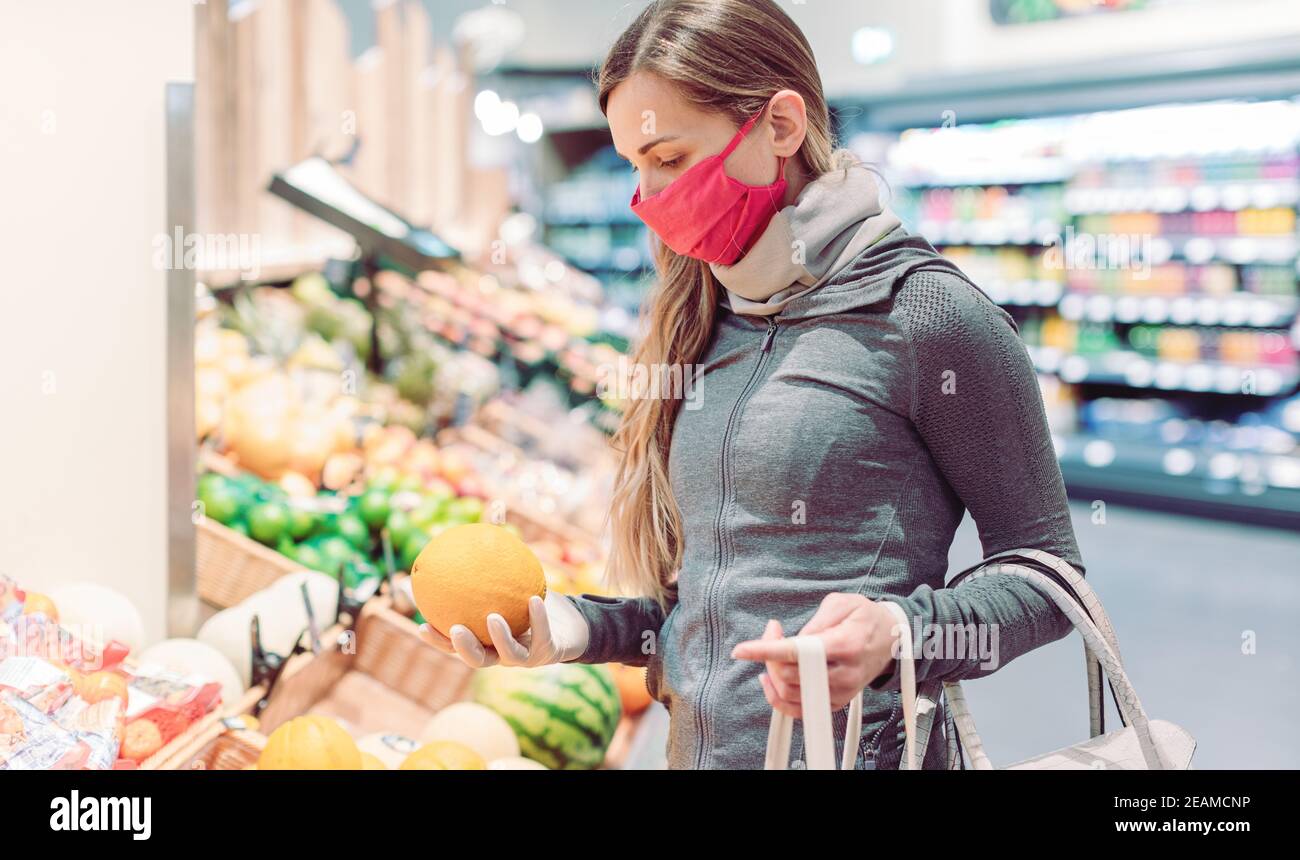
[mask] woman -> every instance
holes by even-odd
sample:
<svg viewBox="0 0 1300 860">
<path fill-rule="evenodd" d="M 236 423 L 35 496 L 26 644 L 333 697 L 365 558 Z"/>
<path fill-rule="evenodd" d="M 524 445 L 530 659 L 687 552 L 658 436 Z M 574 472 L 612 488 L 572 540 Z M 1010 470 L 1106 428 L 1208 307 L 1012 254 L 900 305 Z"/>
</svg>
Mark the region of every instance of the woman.
<svg viewBox="0 0 1300 860">
<path fill-rule="evenodd" d="M 1054 605 L 1026 581 L 997 573 L 945 590 L 948 548 L 965 510 L 972 512 L 986 554 L 1022 547 L 1045 549 L 1083 570 L 1036 378 L 1013 320 L 883 206 L 874 174 L 833 148 L 828 111 L 812 50 L 795 24 L 771 0 L 661 0 L 650 5 L 612 47 L 598 83 L 617 150 L 640 175 L 633 208 L 659 236 L 659 285 L 648 299 L 635 363 L 650 370 L 682 365 L 698 374 L 692 404 L 665 397 L 632 400 L 614 442 L 622 457 L 612 509 L 611 578 L 634 598 L 533 598 L 532 629 L 517 642 L 499 615 L 488 619 L 495 647 L 484 649 L 465 627 L 425 638 L 472 665 L 612 661 L 647 666 L 650 691 L 670 709 L 669 766 L 676 768 L 762 768 L 771 707 L 799 717 L 799 672 L 785 632 L 821 635 L 827 647 L 837 734 L 845 731 L 845 706 L 866 687 L 857 768 L 898 767 L 904 739 L 893 661 L 894 621 L 880 601 L 894 601 L 911 617 L 918 638 L 957 633 L 970 647 L 924 652 L 916 666 L 918 682 L 976 678 L 1071 629 Z M 931 743 L 924 766 L 943 767 L 944 744 Z"/>
</svg>

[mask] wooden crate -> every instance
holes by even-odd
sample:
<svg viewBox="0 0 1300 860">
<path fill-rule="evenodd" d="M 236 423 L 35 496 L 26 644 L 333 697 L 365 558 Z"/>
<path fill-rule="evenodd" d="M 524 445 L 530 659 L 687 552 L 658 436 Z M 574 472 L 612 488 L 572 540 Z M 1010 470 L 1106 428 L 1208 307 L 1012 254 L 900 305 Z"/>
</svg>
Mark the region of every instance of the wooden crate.
<svg viewBox="0 0 1300 860">
<path fill-rule="evenodd" d="M 302 569 L 300 565 L 283 555 L 209 518 L 204 518 L 196 525 L 196 573 L 199 597 L 203 600 L 220 608 L 228 608 L 236 605 L 255 593 L 268 587 L 285 574 Z"/>
</svg>

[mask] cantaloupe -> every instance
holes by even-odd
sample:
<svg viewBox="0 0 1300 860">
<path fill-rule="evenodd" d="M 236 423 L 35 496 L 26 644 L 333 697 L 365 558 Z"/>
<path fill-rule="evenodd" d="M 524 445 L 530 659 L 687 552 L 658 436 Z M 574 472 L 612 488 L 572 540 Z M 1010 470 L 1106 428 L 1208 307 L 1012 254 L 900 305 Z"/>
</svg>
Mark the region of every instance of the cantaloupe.
<svg viewBox="0 0 1300 860">
<path fill-rule="evenodd" d="M 487 770 L 549 770 L 544 764 L 531 759 L 520 756 L 499 759 L 490 761 Z"/>
<path fill-rule="evenodd" d="M 300 570 L 281 577 L 268 589 L 276 593 L 276 600 L 283 599 L 287 610 L 290 603 L 301 616 L 300 630 L 306 627 L 307 621 L 306 614 L 301 595 L 301 584 L 306 583 L 309 597 L 318 628 L 322 632 L 333 623 L 337 609 L 339 585 L 337 578 L 316 571 Z"/>
<path fill-rule="evenodd" d="M 520 756 L 520 746 L 514 731 L 504 718 L 486 706 L 471 702 L 458 702 L 444 708 L 433 716 L 420 735 L 421 744 L 437 741 L 452 741 L 460 743 L 474 750 L 486 761 Z"/>
<path fill-rule="evenodd" d="M 421 747 L 405 759 L 400 766 L 400 770 L 486 770 L 486 763 L 480 755 L 473 750 L 459 743 L 448 741 L 435 741 Z"/>
<path fill-rule="evenodd" d="M 362 753 L 372 755 L 380 761 L 389 769 L 397 769 L 408 756 L 419 748 L 419 744 L 409 738 L 397 734 L 380 732 L 365 736 L 358 741 L 358 746 Z"/>
<path fill-rule="evenodd" d="M 216 613 L 200 627 L 195 639 L 212 648 L 228 660 L 234 668 L 241 685 L 246 688 L 251 682 L 251 642 L 249 628 L 252 610 L 248 607 L 238 605 Z"/>
<path fill-rule="evenodd" d="M 484 523 L 454 526 L 434 537 L 416 559 L 411 571 L 411 584 L 414 600 L 421 613 L 434 628 L 445 634 L 456 624 L 462 624 L 472 631 L 483 644 L 491 645 L 486 619 L 489 614 L 498 613 L 504 618 L 514 636 L 522 636 L 530 627 L 528 604 L 531 595 L 546 596 L 546 583 L 541 563 L 522 541 L 504 527 Z"/>
<path fill-rule="evenodd" d="M 329 718 L 317 715 L 309 715 L 295 718 L 281 725 L 270 735 L 258 761 L 258 770 L 362 770 L 362 756 L 354 741 L 340 725 Z"/>
<path fill-rule="evenodd" d="M 165 640 L 149 647 L 139 654 L 137 660 L 144 665 L 157 665 L 171 672 L 186 676 L 194 676 L 220 684 L 223 704 L 232 704 L 238 701 L 246 689 L 237 670 L 230 659 L 211 645 L 196 639 L 177 638 Z"/>
<path fill-rule="evenodd" d="M 123 594 L 110 588 L 94 583 L 85 582 L 62 586 L 51 591 L 48 596 L 59 609 L 61 625 L 80 638 L 94 645 L 101 646 L 110 641 L 120 642 L 135 653 L 145 644 L 144 625 L 139 611 Z"/>
<path fill-rule="evenodd" d="M 268 651 L 284 656 L 288 655 L 306 625 L 306 611 L 301 598 L 295 591 L 271 588 L 257 593 L 238 605 L 214 614 L 201 628 L 196 637 L 199 641 L 211 646 L 228 659 L 239 674 L 242 683 L 246 688 L 251 682 L 251 649 L 250 626 L 254 614 L 259 616 L 262 646 Z"/>
</svg>

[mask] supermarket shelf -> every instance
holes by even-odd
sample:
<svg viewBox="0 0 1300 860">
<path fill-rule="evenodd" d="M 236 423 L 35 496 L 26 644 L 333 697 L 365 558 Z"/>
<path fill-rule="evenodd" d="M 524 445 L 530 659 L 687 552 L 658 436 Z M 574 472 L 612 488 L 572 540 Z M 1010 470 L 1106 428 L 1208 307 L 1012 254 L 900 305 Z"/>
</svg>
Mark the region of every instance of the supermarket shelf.
<svg viewBox="0 0 1300 860">
<path fill-rule="evenodd" d="M 1290 529 L 1300 528 L 1300 459 L 1295 456 L 1204 450 L 1135 442 L 1116 442 L 1089 434 L 1080 434 L 1058 441 L 1058 457 L 1068 493 L 1076 498 L 1144 506 L 1179 513 L 1230 519 Z"/>
<path fill-rule="evenodd" d="M 1014 282 L 998 281 L 980 282 L 979 286 L 995 303 L 1005 306 L 1028 307 L 1055 307 L 1062 299 L 1064 292 L 1064 285 L 1057 281 L 1039 280 L 1023 280 Z"/>
<path fill-rule="evenodd" d="M 992 186 L 1013 187 L 1032 185 L 1063 184 L 1073 177 L 1073 171 L 1059 163 L 1053 162 L 1037 172 L 1016 174 L 1006 173 L 979 173 L 942 175 L 919 175 L 905 176 L 895 184 L 901 187 L 914 190 Z"/>
<path fill-rule="evenodd" d="M 1171 391 L 1269 397 L 1292 392 L 1300 381 L 1300 373 L 1295 366 L 1241 365 L 1216 362 L 1181 362 L 1152 360 L 1133 352 L 1115 351 L 1093 356 L 1065 353 L 1053 348 L 1029 346 L 1029 353 L 1038 371 L 1057 375 L 1063 382 L 1101 384 Z"/>
<path fill-rule="evenodd" d="M 1151 240 L 1153 261 L 1158 262 L 1171 259 L 1183 260 L 1194 264 L 1216 262 L 1239 264 L 1265 263 L 1274 264 L 1294 264 L 1300 247 L 1293 235 L 1276 236 L 1178 237 L 1154 236 Z"/>
<path fill-rule="evenodd" d="M 1009 226 L 1002 221 L 972 222 L 942 222 L 925 219 L 918 224 L 920 234 L 937 246 L 957 245 L 982 246 L 1029 246 L 1044 247 L 1049 243 L 1045 237 L 1059 237 L 1062 231 L 1061 224 L 1045 223 L 1031 227 L 1026 225 Z"/>
<path fill-rule="evenodd" d="M 1100 188 L 1074 187 L 1067 189 L 1064 199 L 1066 210 L 1072 214 L 1087 214 L 1129 212 L 1175 213 L 1179 212 L 1220 210 L 1237 211 L 1250 208 L 1264 209 L 1295 206 L 1300 200 L 1300 188 L 1293 181 L 1269 182 L 1200 184 L 1190 188 L 1183 186 L 1151 187 L 1118 187 Z"/>
<path fill-rule="evenodd" d="M 1153 296 L 1092 294 L 1067 291 L 1059 304 L 1059 312 L 1064 319 L 1078 321 L 1160 324 L 1270 328 L 1280 328 L 1289 325 L 1295 318 L 1300 301 L 1295 298 L 1237 294 L 1222 296 Z"/>
</svg>

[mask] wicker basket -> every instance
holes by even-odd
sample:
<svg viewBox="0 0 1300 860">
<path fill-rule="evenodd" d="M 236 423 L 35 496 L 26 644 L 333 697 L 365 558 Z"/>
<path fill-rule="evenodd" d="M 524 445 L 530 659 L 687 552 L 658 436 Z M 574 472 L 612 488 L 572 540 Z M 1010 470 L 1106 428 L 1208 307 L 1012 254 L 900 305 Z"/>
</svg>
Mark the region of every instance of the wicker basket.
<svg viewBox="0 0 1300 860">
<path fill-rule="evenodd" d="M 302 569 L 300 564 L 213 520 L 206 518 L 197 524 L 196 569 L 198 592 L 201 599 L 220 608 L 229 608 L 271 585 L 283 575 Z"/>
<path fill-rule="evenodd" d="M 259 717 L 259 729 L 267 736 L 286 721 L 305 714 L 319 714 L 335 719 L 356 738 L 381 731 L 418 739 L 432 716 L 447 705 L 470 698 L 469 684 L 474 672 L 458 660 L 435 650 L 421 640 L 411 619 L 394 610 L 388 597 L 375 597 L 363 608 L 354 638 L 330 634 L 327 645 L 318 655 L 302 654 L 291 659 L 269 697 L 270 701 Z M 603 768 L 619 768 L 633 745 L 641 720 L 640 716 L 623 718 L 612 739 Z M 247 713 L 263 695 L 261 687 L 254 687 L 227 714 Z"/>
<path fill-rule="evenodd" d="M 304 714 L 322 714 L 336 719 L 358 737 L 383 730 L 417 738 L 432 715 L 442 707 L 466 697 L 472 670 L 456 659 L 436 651 L 420 639 L 413 621 L 393 610 L 389 599 L 380 597 L 369 602 L 362 611 L 355 633 L 333 637 L 319 655 L 308 655 L 286 667 L 271 694 L 267 708 L 258 716 L 262 731 L 268 734 L 285 721 Z"/>
<path fill-rule="evenodd" d="M 190 739 L 189 743 L 174 751 L 158 768 L 168 770 L 243 770 L 256 763 L 266 742 L 265 736 L 259 733 L 245 730 L 231 730 L 222 722 L 218 720 Z"/>
</svg>

